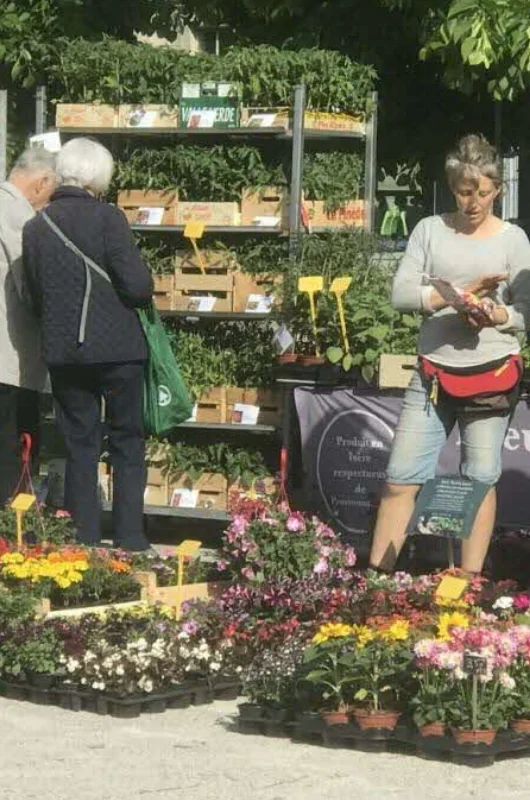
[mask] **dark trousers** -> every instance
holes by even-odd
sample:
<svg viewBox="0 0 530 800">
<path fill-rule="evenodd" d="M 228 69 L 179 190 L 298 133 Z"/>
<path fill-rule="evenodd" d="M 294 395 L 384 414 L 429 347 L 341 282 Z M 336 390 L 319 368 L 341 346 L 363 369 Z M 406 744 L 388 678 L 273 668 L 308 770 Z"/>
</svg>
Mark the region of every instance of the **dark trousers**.
<svg viewBox="0 0 530 800">
<path fill-rule="evenodd" d="M 98 464 L 101 453 L 102 437 L 101 406 L 104 397 L 108 430 L 110 459 L 113 467 L 113 528 L 115 545 L 134 550 L 144 550 L 149 546 L 143 530 L 143 504 L 146 476 L 144 431 L 142 421 L 143 362 L 113 364 L 51 367 L 50 374 L 58 424 L 64 438 L 67 452 L 65 483 L 65 508 L 71 513 L 77 528 L 79 541 L 88 544 L 98 543 L 101 538 L 101 512 L 98 494 Z"/>
<path fill-rule="evenodd" d="M 12 497 L 20 480 L 22 467 L 21 456 L 20 437 L 21 433 L 29 433 L 32 441 L 32 464 L 36 466 L 38 458 L 39 416 L 39 396 L 37 392 L 5 384 L 0 384 L 0 507 L 4 506 Z M 22 482 L 19 488 L 23 492 L 28 487 Z"/>
</svg>

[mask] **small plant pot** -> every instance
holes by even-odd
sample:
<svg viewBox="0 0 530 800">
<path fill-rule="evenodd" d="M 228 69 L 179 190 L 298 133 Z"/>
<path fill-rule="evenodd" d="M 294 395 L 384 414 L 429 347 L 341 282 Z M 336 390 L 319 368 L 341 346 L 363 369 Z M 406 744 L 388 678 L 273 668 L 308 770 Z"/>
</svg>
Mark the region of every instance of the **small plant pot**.
<svg viewBox="0 0 530 800">
<path fill-rule="evenodd" d="M 422 726 L 418 729 L 420 736 L 424 738 L 431 737 L 443 737 L 445 734 L 445 724 L 439 720 L 435 722 L 429 723 Z"/>
<path fill-rule="evenodd" d="M 271 706 L 266 708 L 265 713 L 265 717 L 267 721 L 273 722 L 278 724 L 286 722 L 289 719 L 290 715 L 289 709 L 283 707 L 277 706 Z"/>
<path fill-rule="evenodd" d="M 530 718 L 522 718 L 524 719 L 513 720 L 510 725 L 511 729 L 516 732 L 523 734 L 530 735 Z"/>
<path fill-rule="evenodd" d="M 496 737 L 497 731 L 493 729 L 474 730 L 458 729 L 452 729 L 452 734 L 456 742 L 461 745 L 470 744 L 476 745 L 477 744 L 491 745 Z"/>
<path fill-rule="evenodd" d="M 265 708 L 259 705 L 250 703 L 243 703 L 238 706 L 238 709 L 241 720 L 245 721 L 254 722 L 262 721 L 265 717 Z"/>
<path fill-rule="evenodd" d="M 387 710 L 377 711 L 372 711 L 365 709 L 355 709 L 353 713 L 355 720 L 360 728 L 365 731 L 368 730 L 394 730 L 401 715 L 401 712 Z"/>
<path fill-rule="evenodd" d="M 276 359 L 279 365 L 286 364 L 291 364 L 296 363 L 300 356 L 296 353 L 282 353 L 284 354 L 277 355 Z"/>
<path fill-rule="evenodd" d="M 345 725 L 349 723 L 349 713 L 345 711 L 336 711 L 322 710 L 319 712 L 322 719 L 327 726 Z"/>
<path fill-rule="evenodd" d="M 52 687 L 54 680 L 54 676 L 48 673 L 41 673 L 34 671 L 30 670 L 26 670 L 26 678 L 29 685 L 39 688 L 44 689 L 48 689 Z"/>
<path fill-rule="evenodd" d="M 322 357 L 314 355 L 298 355 L 298 363 L 302 366 L 308 367 L 313 366 L 317 366 L 321 365 L 325 363 L 325 359 Z"/>
</svg>

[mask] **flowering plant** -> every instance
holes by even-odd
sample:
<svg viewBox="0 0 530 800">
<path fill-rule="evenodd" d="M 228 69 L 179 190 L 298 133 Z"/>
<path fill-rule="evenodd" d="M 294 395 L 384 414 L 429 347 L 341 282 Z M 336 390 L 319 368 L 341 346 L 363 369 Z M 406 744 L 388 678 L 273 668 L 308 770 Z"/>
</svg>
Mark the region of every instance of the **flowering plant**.
<svg viewBox="0 0 530 800">
<path fill-rule="evenodd" d="M 291 512 L 285 504 L 275 507 L 262 505 L 253 508 L 251 515 L 236 514 L 224 535 L 219 567 L 238 579 L 258 583 L 268 580 L 276 580 L 305 578 L 315 574 L 329 577 L 346 576 L 356 563 L 356 555 L 353 548 L 342 543 L 332 529 L 315 517 L 309 517 L 299 512 Z"/>
<path fill-rule="evenodd" d="M 303 661 L 306 671 L 302 676 L 303 681 L 313 685 L 320 697 L 319 706 L 330 710 L 345 711 L 351 706 L 354 693 L 353 686 L 355 679 L 354 667 L 356 656 L 356 643 L 353 637 L 354 627 L 341 623 L 327 623 L 321 627 L 313 639 L 313 644 L 304 652 Z"/>
<path fill-rule="evenodd" d="M 268 648 L 258 655 L 243 672 L 242 676 L 243 688 L 243 694 L 253 703 L 270 706 L 292 707 L 296 697 L 297 672 L 301 663 L 306 643 L 304 639 L 293 636 L 275 648 Z"/>
<path fill-rule="evenodd" d="M 448 693 L 453 699 L 446 711 L 446 719 L 454 727 L 466 729 L 498 729 L 507 725 L 511 696 L 515 683 L 509 672 L 517 652 L 517 640 L 512 631 L 500 631 L 492 627 L 450 627 L 448 634 L 435 639 L 426 639 L 418 641 L 414 650 L 417 664 L 421 671 L 435 670 L 438 690 L 443 694 Z M 468 663 L 468 653 L 482 662 L 483 669 L 477 680 L 473 680 Z M 417 702 L 416 709 L 427 713 L 429 709 L 420 707 Z"/>
</svg>

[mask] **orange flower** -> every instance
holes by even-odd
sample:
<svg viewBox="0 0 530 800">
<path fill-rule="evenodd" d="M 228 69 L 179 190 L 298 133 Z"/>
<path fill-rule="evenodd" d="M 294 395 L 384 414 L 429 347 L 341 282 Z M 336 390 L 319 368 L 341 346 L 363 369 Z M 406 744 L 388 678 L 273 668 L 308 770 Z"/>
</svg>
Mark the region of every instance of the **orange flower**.
<svg viewBox="0 0 530 800">
<path fill-rule="evenodd" d="M 125 562 L 114 559 L 109 559 L 108 565 L 111 570 L 116 573 L 130 573 L 131 569 L 130 565 Z"/>
</svg>

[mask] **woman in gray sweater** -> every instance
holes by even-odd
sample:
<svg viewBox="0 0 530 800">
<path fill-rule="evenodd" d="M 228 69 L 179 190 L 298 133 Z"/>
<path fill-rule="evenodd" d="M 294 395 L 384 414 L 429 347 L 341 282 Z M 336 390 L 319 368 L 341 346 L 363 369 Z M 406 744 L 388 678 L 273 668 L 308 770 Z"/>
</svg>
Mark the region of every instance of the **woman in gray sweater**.
<svg viewBox="0 0 530 800">
<path fill-rule="evenodd" d="M 397 310 L 424 314 L 417 347 L 420 356 L 433 365 L 455 373 L 481 372 L 505 362 L 511 355 L 519 353 L 521 340 L 530 322 L 530 244 L 526 235 L 519 227 L 501 220 L 493 214 L 493 205 L 501 190 L 500 164 L 494 148 L 481 136 L 471 135 L 463 138 L 446 160 L 446 175 L 457 204 L 456 213 L 422 219 L 413 232 L 393 284 L 392 301 Z M 439 454 L 454 425 L 458 423 L 461 442 L 461 474 L 491 486 L 477 514 L 471 534 L 462 546 L 462 568 L 469 573 L 481 572 L 494 525 L 496 510 L 495 486 L 501 474 L 501 452 L 510 417 L 509 410 L 474 413 L 443 391 L 432 392 L 432 383 L 418 367 L 406 392 L 387 471 L 387 479 L 378 514 L 370 559 L 371 566 L 386 571 L 392 570 L 405 539 L 406 527 L 412 513 L 418 491 L 427 480 L 434 477 Z M 426 280 L 426 275 L 443 278 L 479 297 L 492 299 L 486 324 L 477 324 L 471 316 L 456 312 Z"/>
</svg>

